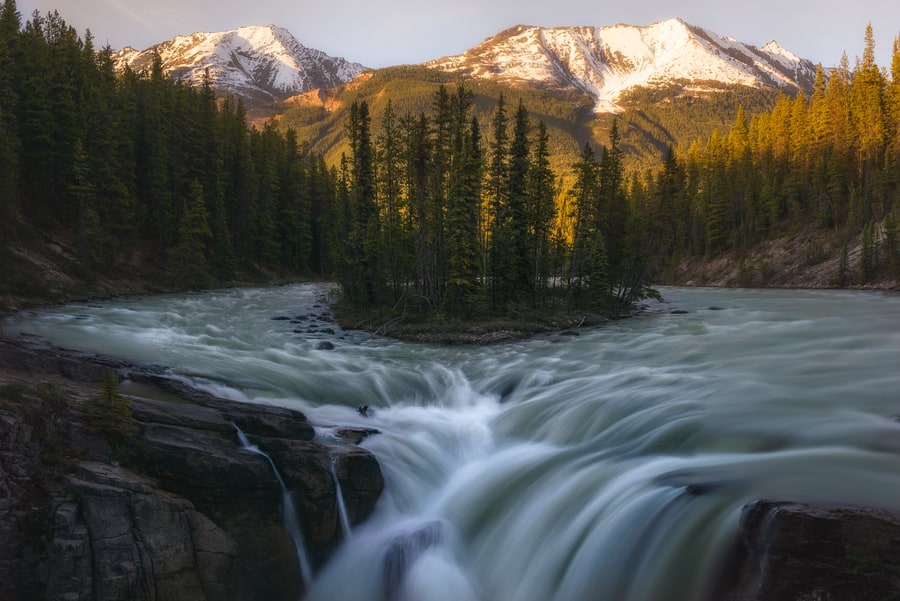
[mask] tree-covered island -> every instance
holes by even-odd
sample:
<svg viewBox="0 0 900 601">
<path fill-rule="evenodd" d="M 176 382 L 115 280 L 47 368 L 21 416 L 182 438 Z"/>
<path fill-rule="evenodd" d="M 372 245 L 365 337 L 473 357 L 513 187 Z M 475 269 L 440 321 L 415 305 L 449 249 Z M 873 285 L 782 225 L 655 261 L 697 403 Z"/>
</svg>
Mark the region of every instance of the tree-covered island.
<svg viewBox="0 0 900 601">
<path fill-rule="evenodd" d="M 867 29 L 864 54 L 852 68 L 845 56 L 837 69 L 819 71 L 811 94 L 780 95 L 767 111 L 750 114 L 739 108 L 730 127 L 701 138 L 659 144 L 659 166 L 628 170 L 626 136 L 635 126 L 634 109 L 609 122 L 601 143 L 587 141 L 562 168 L 554 158 L 548 125 L 513 94 L 488 99 L 457 78 L 435 83 L 423 109 L 398 111 L 390 98 L 375 117 L 366 98 L 353 100 L 343 125 L 344 152 L 334 165 L 279 119 L 251 127 L 242 99 L 218 97 L 209 82 L 196 88 L 168 77 L 158 59 L 146 71 L 116 70 L 111 48 L 97 48 L 89 32 L 82 38 L 56 12 L 23 21 L 13 0 L 3 0 L 0 22 L 0 287 L 6 311 L 32 303 L 112 293 L 186 289 L 301 278 L 333 279 L 340 282 L 342 314 L 346 322 L 384 333 L 424 327 L 439 331 L 515 323 L 526 329 L 566 328 L 625 311 L 652 292 L 650 283 L 704 282 L 703 267 L 726 258 L 738 267 L 730 285 L 791 285 L 785 265 L 758 261 L 760 246 L 803 235 L 792 270 L 825 267 L 824 286 L 892 285 L 900 273 L 900 253 L 896 225 L 900 212 L 900 42 L 896 40 L 890 70 L 875 65 L 871 28 Z"/>
</svg>

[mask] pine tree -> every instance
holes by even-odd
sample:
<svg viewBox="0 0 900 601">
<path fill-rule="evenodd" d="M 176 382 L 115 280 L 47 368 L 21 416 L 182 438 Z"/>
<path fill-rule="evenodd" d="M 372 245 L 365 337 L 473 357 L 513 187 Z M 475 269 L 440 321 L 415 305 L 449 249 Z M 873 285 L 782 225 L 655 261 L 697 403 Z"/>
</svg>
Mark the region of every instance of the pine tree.
<svg viewBox="0 0 900 601">
<path fill-rule="evenodd" d="M 382 300 L 383 277 L 381 271 L 381 240 L 380 223 L 375 194 L 376 186 L 374 157 L 374 149 L 371 137 L 368 104 L 364 102 L 352 104 L 348 126 L 348 134 L 351 150 L 349 196 L 348 233 L 345 261 L 347 265 L 348 278 L 344 283 L 344 292 L 351 304 L 359 308 L 376 308 Z"/>
<path fill-rule="evenodd" d="M 837 279 L 838 287 L 847 287 L 849 274 L 849 251 L 847 241 L 842 246 L 839 262 Z"/>
<path fill-rule="evenodd" d="M 207 246 L 212 236 L 208 223 L 208 213 L 205 205 L 204 192 L 200 180 L 194 180 L 191 185 L 189 197 L 185 201 L 178 229 L 178 240 L 170 254 L 170 261 L 177 280 L 179 284 L 191 288 L 203 288 L 209 284 L 209 276 L 207 266 Z"/>
<path fill-rule="evenodd" d="M 535 291 L 534 305 L 543 305 L 546 301 L 546 296 L 549 287 L 551 251 L 551 234 L 556 215 L 555 188 L 555 177 L 550 165 L 549 154 L 549 135 L 545 123 L 541 120 L 538 125 L 531 163 L 529 168 L 527 197 L 528 201 L 527 214 L 531 261 L 533 266 L 533 279 Z"/>
<path fill-rule="evenodd" d="M 85 412 L 90 426 L 104 436 L 112 446 L 118 447 L 129 440 L 137 431 L 137 427 L 134 421 L 130 401 L 125 397 L 121 393 L 118 381 L 112 370 L 107 369 L 104 376 L 99 393 L 85 402 Z"/>
<path fill-rule="evenodd" d="M 12 232 L 18 210 L 18 178 L 20 149 L 17 133 L 17 120 L 16 115 L 19 106 L 18 83 L 16 79 L 16 67 L 20 36 L 21 19 L 14 0 L 4 0 L 0 15 L 0 236 L 5 238 Z"/>
<path fill-rule="evenodd" d="M 861 241 L 859 271 L 859 278 L 862 283 L 869 283 L 874 279 L 877 259 L 877 252 L 875 240 L 875 229 L 874 222 L 870 220 L 863 228 Z"/>
<path fill-rule="evenodd" d="M 496 241 L 495 252 L 504 258 L 502 269 L 494 274 L 500 285 L 500 301 L 520 303 L 531 300 L 533 289 L 533 270 L 531 249 L 529 245 L 528 225 L 529 227 L 527 189 L 530 164 L 529 159 L 529 119 L 524 104 L 520 102 L 516 113 L 512 138 L 509 150 L 508 179 L 506 186 L 506 202 L 498 206 L 493 237 Z"/>
<path fill-rule="evenodd" d="M 505 302 L 502 279 L 508 270 L 508 259 L 506 241 L 498 238 L 498 231 L 504 227 L 502 221 L 509 195 L 508 185 L 509 181 L 509 149 L 508 118 L 506 111 L 504 98 L 501 94 L 491 122 L 491 137 L 488 148 L 487 171 L 485 185 L 486 204 L 482 226 L 484 230 L 483 237 L 484 242 L 483 246 L 487 252 L 485 273 L 490 285 L 491 301 L 495 308 Z"/>
<path fill-rule="evenodd" d="M 82 143 L 79 139 L 76 144 L 72 167 L 73 177 L 70 187 L 70 192 L 78 205 L 77 245 L 79 257 L 82 263 L 89 271 L 98 263 L 102 264 L 106 262 L 108 258 L 104 253 L 105 242 L 100 216 L 97 209 L 97 195 L 89 173 L 89 159 Z"/>
<path fill-rule="evenodd" d="M 407 283 L 406 267 L 409 262 L 409 253 L 406 241 L 405 217 L 408 213 L 408 206 L 403 195 L 403 175 L 404 171 L 401 124 L 394 111 L 392 102 L 389 100 L 382 117 L 380 132 L 376 141 L 376 150 L 378 161 L 378 198 L 383 225 L 385 262 L 386 272 L 393 302 L 400 300 Z"/>
<path fill-rule="evenodd" d="M 468 317 L 481 296 L 479 234 L 483 164 L 480 128 L 477 119 L 473 116 L 467 125 L 466 120 L 471 111 L 471 95 L 460 86 L 452 102 L 452 167 L 448 199 L 447 237 L 448 279 L 443 303 L 446 310 L 452 317 L 463 318 Z"/>
<path fill-rule="evenodd" d="M 598 229 L 603 235 L 606 245 L 606 259 L 608 263 L 608 274 L 610 286 L 618 289 L 620 294 L 626 294 L 626 289 L 622 287 L 627 278 L 628 265 L 630 261 L 629 232 L 631 217 L 624 186 L 625 171 L 618 127 L 618 121 L 614 121 L 610 127 L 609 144 L 604 150 L 600 164 L 599 206 L 597 213 L 599 218 Z"/>
<path fill-rule="evenodd" d="M 592 147 L 586 142 L 578 161 L 573 167 L 575 182 L 569 193 L 573 210 L 573 238 L 568 275 L 570 304 L 574 306 L 584 305 L 584 295 L 588 286 L 590 273 L 599 267 L 599 248 L 594 241 L 602 239 L 598 228 L 599 218 L 597 211 L 597 200 L 599 196 L 599 168 Z"/>
</svg>

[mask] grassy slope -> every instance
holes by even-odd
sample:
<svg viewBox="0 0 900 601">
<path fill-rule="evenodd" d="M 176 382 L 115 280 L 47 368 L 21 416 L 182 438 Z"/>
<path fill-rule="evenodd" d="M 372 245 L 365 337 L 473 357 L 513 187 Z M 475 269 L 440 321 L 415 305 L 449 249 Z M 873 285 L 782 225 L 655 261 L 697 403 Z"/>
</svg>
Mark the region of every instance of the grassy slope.
<svg viewBox="0 0 900 601">
<path fill-rule="evenodd" d="M 452 95 L 460 84 L 475 94 L 475 111 L 486 139 L 490 136 L 490 122 L 499 97 L 503 94 L 511 120 L 520 99 L 534 120 L 543 120 L 550 134 L 551 164 L 558 175 L 566 177 L 586 141 L 598 146 L 607 142 L 609 127 L 615 117 L 625 124 L 620 129 L 627 168 L 644 170 L 658 166 L 663 152 L 668 145 L 685 148 L 695 139 L 708 136 L 715 128 L 724 129 L 732 124 L 740 106 L 749 114 L 772 107 L 778 92 L 708 83 L 709 91 L 699 94 L 687 93 L 687 82 L 676 82 L 661 90 L 634 90 L 623 99 L 624 111 L 618 115 L 593 113 L 593 100 L 585 93 L 508 86 L 484 80 L 472 79 L 416 66 L 400 66 L 369 72 L 346 85 L 332 90 L 308 93 L 266 110 L 255 110 L 257 124 L 273 115 L 280 127 L 296 129 L 300 140 L 309 141 L 312 150 L 324 154 L 327 164 L 338 165 L 342 153 L 347 151 L 344 129 L 350 105 L 356 101 L 367 101 L 372 117 L 373 132 L 377 135 L 383 113 L 390 100 L 397 116 L 414 115 L 429 111 L 433 95 L 442 83 Z"/>
</svg>

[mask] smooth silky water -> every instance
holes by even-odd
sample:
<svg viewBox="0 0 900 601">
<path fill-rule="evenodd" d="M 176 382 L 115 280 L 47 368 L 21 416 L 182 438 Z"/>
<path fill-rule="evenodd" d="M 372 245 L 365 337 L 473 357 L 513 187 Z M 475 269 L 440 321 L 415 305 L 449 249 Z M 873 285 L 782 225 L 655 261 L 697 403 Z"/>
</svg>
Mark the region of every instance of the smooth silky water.
<svg viewBox="0 0 900 601">
<path fill-rule="evenodd" d="M 651 304 L 643 314 L 568 336 L 550 336 L 489 347 L 416 345 L 343 330 L 307 332 L 305 323 L 326 311 L 323 286 L 305 284 L 265 289 L 245 289 L 73 305 L 18 315 L 3 324 L 4 332 L 43 336 L 58 344 L 172 367 L 172 375 L 219 395 L 241 401 L 281 405 L 304 411 L 323 437 L 335 426 L 375 427 L 382 432 L 361 443 L 379 459 L 387 485 L 375 513 L 315 576 L 307 597 L 316 600 L 652 601 L 702 599 L 734 542 L 742 505 L 757 498 L 900 508 L 900 295 L 862 292 L 663 289 L 666 304 Z M 370 405 L 369 417 L 356 413 L 359 405 Z M 304 324 L 273 317 L 304 317 Z M 336 348 L 318 350 L 324 338 Z"/>
</svg>

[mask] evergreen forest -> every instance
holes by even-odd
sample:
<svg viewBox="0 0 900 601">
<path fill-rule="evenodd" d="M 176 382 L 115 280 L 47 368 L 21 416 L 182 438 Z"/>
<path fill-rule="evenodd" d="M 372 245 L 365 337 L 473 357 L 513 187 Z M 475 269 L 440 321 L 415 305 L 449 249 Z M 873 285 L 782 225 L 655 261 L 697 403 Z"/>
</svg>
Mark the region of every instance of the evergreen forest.
<svg viewBox="0 0 900 601">
<path fill-rule="evenodd" d="M 857 273 L 851 273 L 848 258 L 839 284 L 862 283 L 900 274 L 896 225 L 900 209 L 900 39 L 896 40 L 890 70 L 875 65 L 871 27 L 866 32 L 864 55 L 851 68 L 845 55 L 838 69 L 819 72 L 811 95 L 748 96 L 752 114 L 739 105 L 733 124 L 706 135 L 643 149 L 659 156 L 654 164 L 628 162 L 635 131 L 657 122 L 651 111 L 635 109 L 602 121 L 604 144 L 584 131 L 577 146 L 557 134 L 565 110 L 573 120 L 583 119 L 583 106 L 544 98 L 542 107 L 527 107 L 530 96 L 511 90 L 489 98 L 472 90 L 467 82 L 428 82 L 425 106 L 404 103 L 402 93 L 379 100 L 377 124 L 368 99 L 356 98 L 342 115 L 342 144 L 331 144 L 327 155 L 313 150 L 301 111 L 252 127 L 241 99 L 217 97 L 209 80 L 196 88 L 169 78 L 158 59 L 146 72 L 116 71 L 110 48 L 96 48 L 89 31 L 82 37 L 55 12 L 23 20 L 13 0 L 4 0 L 0 20 L 0 257 L 9 285 L 16 285 L 16 246 L 45 232 L 62 233 L 72 244 L 84 279 L 153 264 L 172 288 L 195 289 L 227 284 L 247 271 L 333 279 L 340 283 L 346 308 L 358 313 L 415 313 L 461 320 L 518 314 L 525 310 L 616 312 L 655 292 L 649 286 L 688 257 L 742 256 L 761 242 L 800 227 L 817 228 L 841 243 L 845 255 L 851 240 L 862 239 Z M 306 108 L 307 126 L 323 118 L 318 109 Z"/>
</svg>

